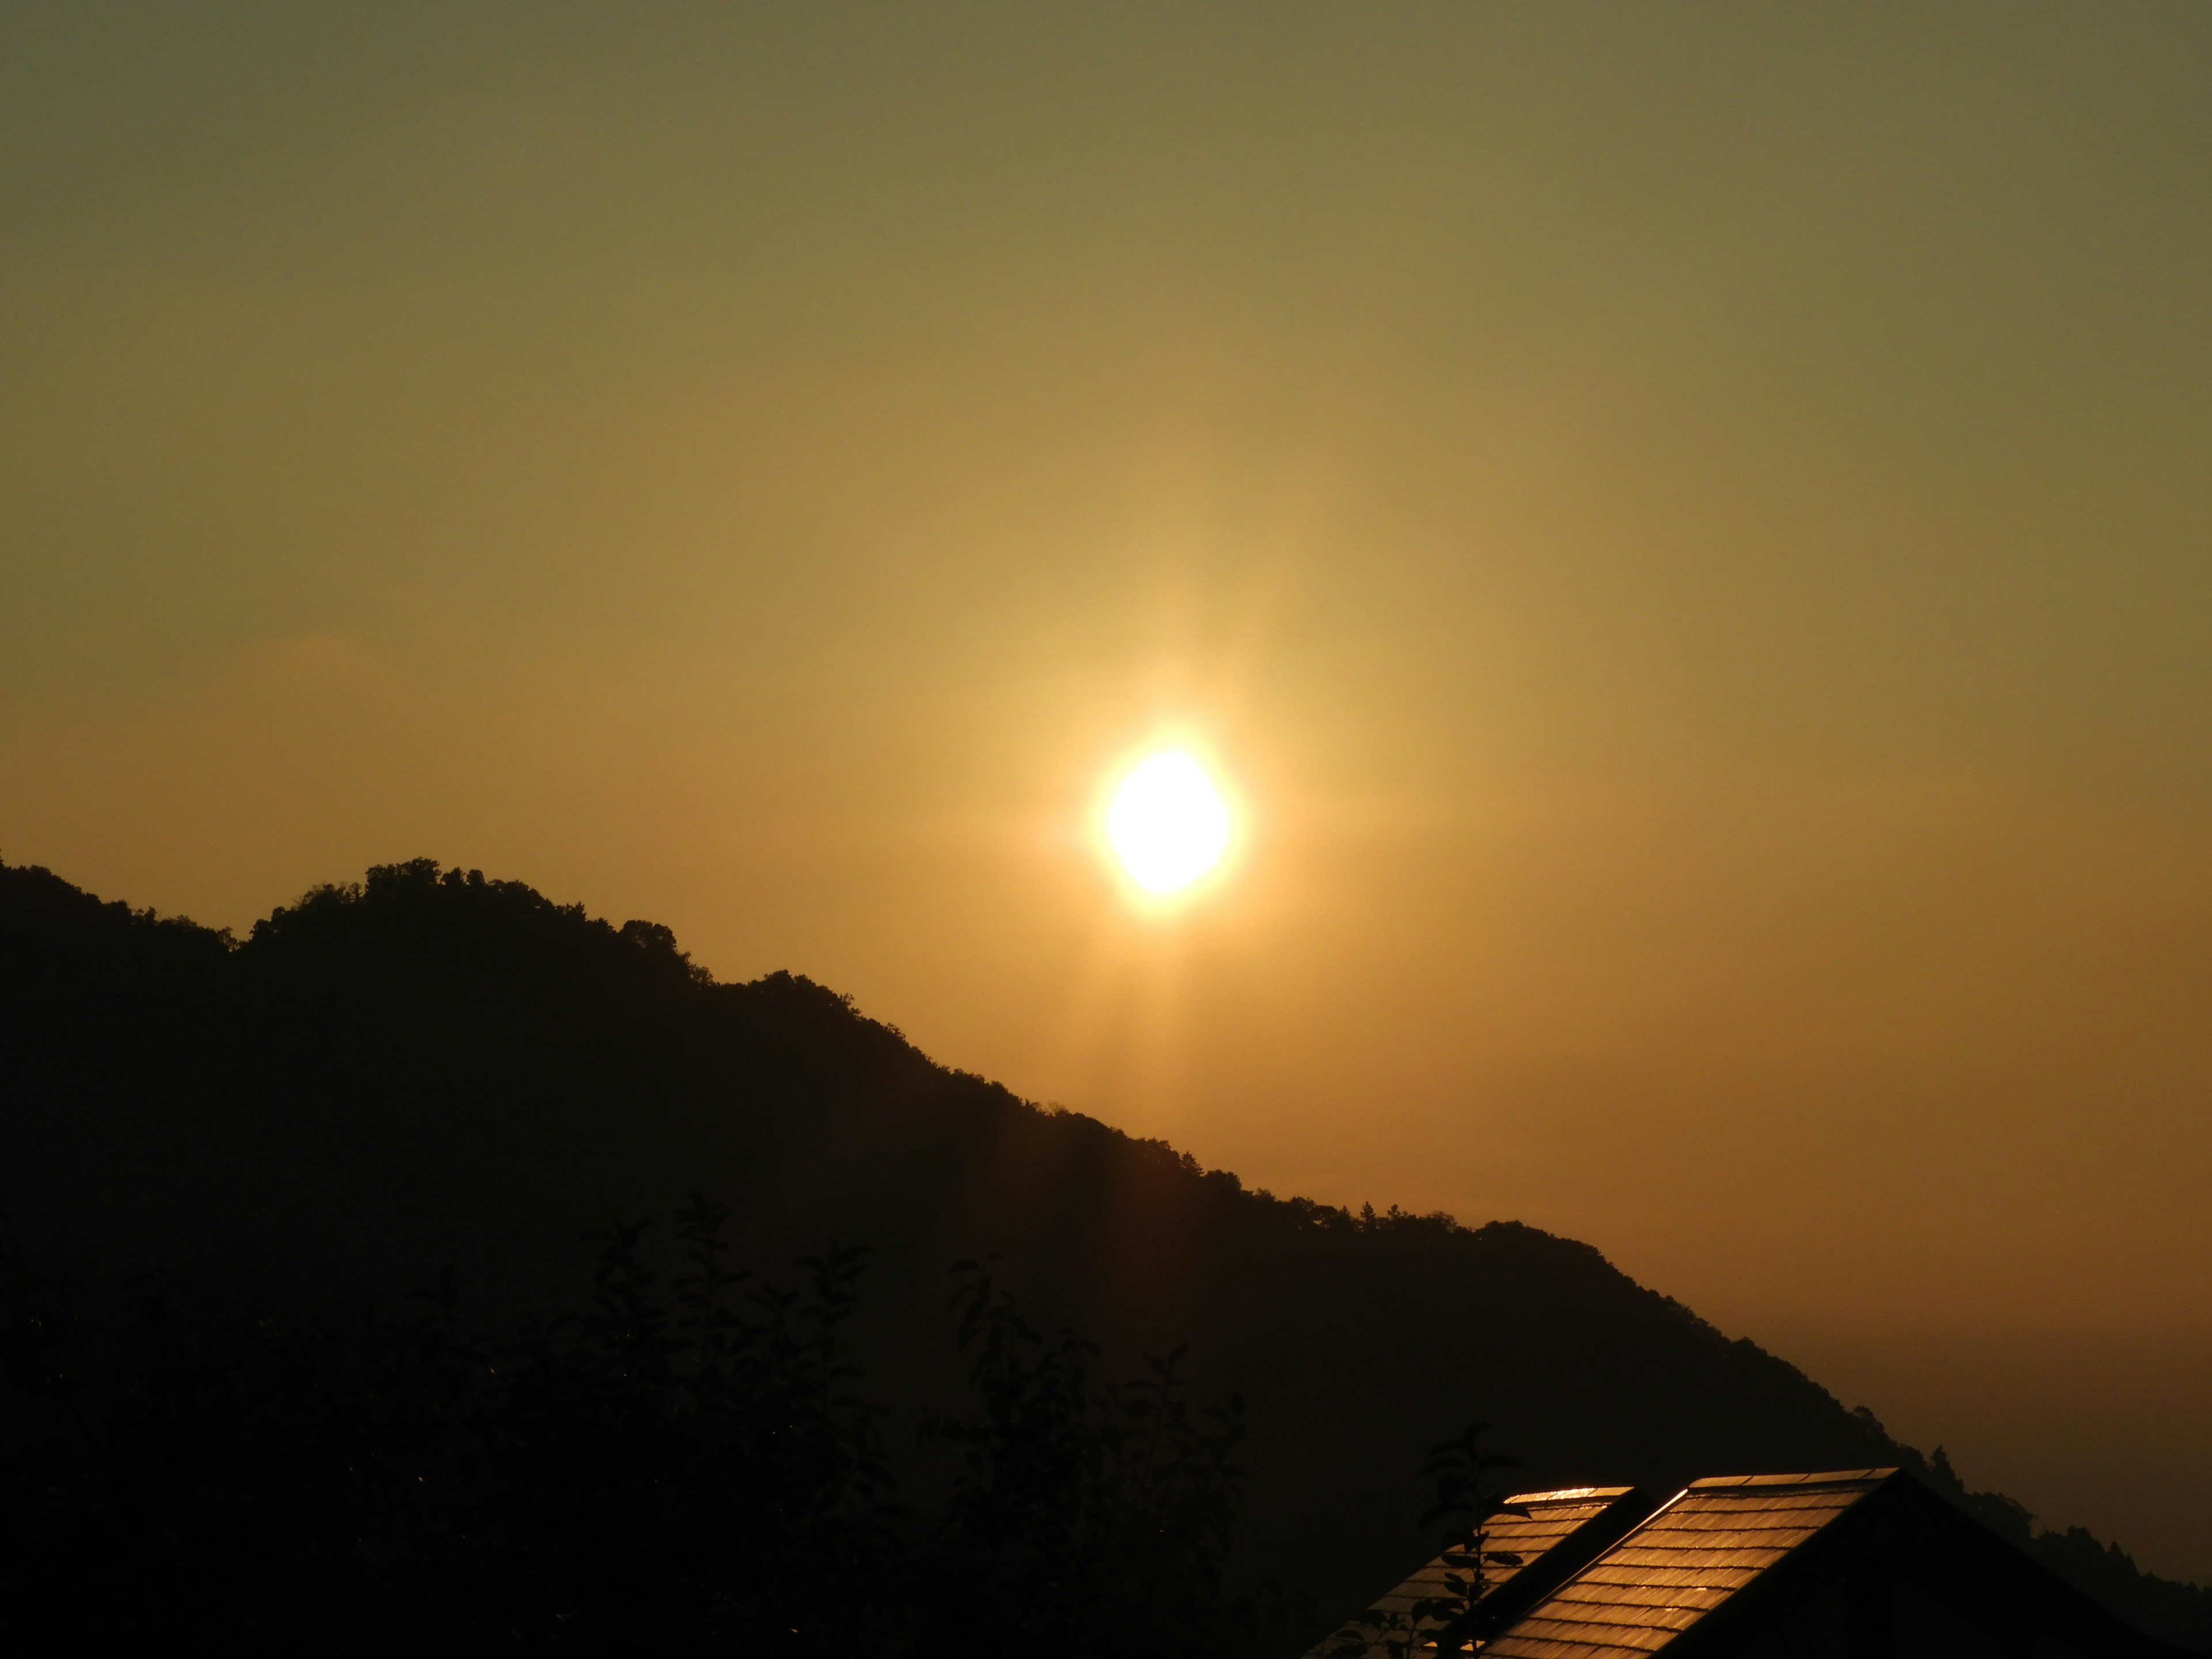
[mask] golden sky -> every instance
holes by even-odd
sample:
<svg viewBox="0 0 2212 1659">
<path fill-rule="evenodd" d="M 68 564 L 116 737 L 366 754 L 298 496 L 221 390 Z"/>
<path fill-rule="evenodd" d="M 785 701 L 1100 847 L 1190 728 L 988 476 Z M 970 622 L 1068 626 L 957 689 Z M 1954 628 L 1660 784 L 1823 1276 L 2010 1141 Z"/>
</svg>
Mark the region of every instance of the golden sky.
<svg viewBox="0 0 2212 1659">
<path fill-rule="evenodd" d="M 1176 1144 L 1276 1191 L 1517 1218 L 1571 1234 L 2060 1521 L 2096 1524 L 2166 1570 L 2212 1575 L 2212 1525 L 2171 1493 L 2212 1489 L 2212 12 L 2199 4 L 729 6 L 326 5 L 12 5 L 0 15 L 0 853 L 131 901 L 240 927 L 311 884 L 423 854 L 670 926 L 725 978 L 790 967 L 848 992 L 941 1060 Z M 1241 815 L 1236 867 L 1188 906 L 1139 908 L 1100 860 L 1096 815 L 1114 769 L 1170 737 L 1208 756 Z"/>
</svg>

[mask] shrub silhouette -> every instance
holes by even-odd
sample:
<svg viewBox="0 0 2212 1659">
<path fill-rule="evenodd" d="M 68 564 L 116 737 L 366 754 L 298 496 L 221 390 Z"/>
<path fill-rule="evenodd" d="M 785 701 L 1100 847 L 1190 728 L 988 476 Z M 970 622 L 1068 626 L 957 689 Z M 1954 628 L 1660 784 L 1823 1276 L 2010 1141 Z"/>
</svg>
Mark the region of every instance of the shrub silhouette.
<svg viewBox="0 0 2212 1659">
<path fill-rule="evenodd" d="M 666 1288 L 646 1258 L 644 1223 L 599 1230 L 592 1306 L 580 1316 L 527 1321 L 501 1339 L 471 1328 L 450 1273 L 403 1312 L 297 1284 L 212 1296 L 177 1282 L 143 1279 L 113 1308 L 86 1309 L 64 1284 L 34 1274 L 12 1238 L 0 1250 L 8 1419 L 1 1577 L 12 1630 L 147 1642 L 172 1651 L 550 1649 L 673 1654 L 711 1644 L 746 1654 L 1027 1655 L 1041 1639 L 1071 1655 L 1248 1653 L 1258 1627 L 1248 1605 L 1226 1595 L 1223 1570 L 1238 1507 L 1237 1408 L 1194 1413 L 1166 1359 L 1125 1386 L 1095 1379 L 1097 1349 L 1067 1332 L 1047 1341 L 979 1268 L 962 1269 L 957 1340 L 973 1354 L 973 1407 L 926 1427 L 961 1457 L 948 1497 L 931 1511 L 902 1502 L 885 1455 L 885 1407 L 864 1397 L 840 1347 L 866 1253 L 837 1247 L 805 1260 L 799 1289 L 757 1285 L 724 1265 L 726 1208 L 696 1195 L 676 1221 L 684 1266 Z"/>
<path fill-rule="evenodd" d="M 973 1412 L 925 1423 L 924 1437 L 960 1448 L 962 1466 L 924 1591 L 933 1607 L 932 1652 L 1232 1654 L 1248 1650 L 1258 1629 L 1252 1605 L 1225 1595 L 1226 1567 L 1241 1498 L 1241 1472 L 1231 1459 L 1243 1434 L 1243 1401 L 1194 1413 L 1177 1374 L 1184 1351 L 1146 1358 L 1146 1374 L 1124 1385 L 1093 1381 L 1097 1347 L 1068 1330 L 1046 1338 L 980 1263 L 959 1263 L 960 1347 L 972 1357 Z"/>
<path fill-rule="evenodd" d="M 1483 1450 L 1484 1425 L 1476 1423 L 1431 1447 L 1420 1474 L 1434 1481 L 1434 1500 L 1420 1518 L 1422 1529 L 1444 1522 L 1440 1544 L 1441 1592 L 1416 1599 L 1406 1608 L 1371 1607 L 1338 1630 L 1329 1644 L 1330 1659 L 1362 1659 L 1377 1650 L 1390 1659 L 1408 1659 L 1431 1649 L 1441 1656 L 1474 1650 L 1492 1631 L 1483 1626 L 1481 1604 L 1489 1589 L 1492 1569 L 1522 1566 L 1521 1556 L 1490 1548 L 1488 1526 L 1498 1515 L 1528 1516 L 1527 1509 L 1507 1501 L 1492 1486 L 1495 1473 L 1516 1465 L 1518 1459 Z"/>
</svg>

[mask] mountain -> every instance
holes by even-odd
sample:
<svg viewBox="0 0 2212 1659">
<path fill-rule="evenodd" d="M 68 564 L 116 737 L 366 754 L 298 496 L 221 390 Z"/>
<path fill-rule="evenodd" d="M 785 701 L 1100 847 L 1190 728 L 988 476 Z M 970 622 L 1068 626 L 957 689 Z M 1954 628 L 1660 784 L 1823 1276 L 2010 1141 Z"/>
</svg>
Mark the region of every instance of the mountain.
<svg viewBox="0 0 2212 1659">
<path fill-rule="evenodd" d="M 203 1276 L 275 1268 L 400 1289 L 430 1280 L 446 1264 L 489 1307 L 547 1307 L 582 1295 L 586 1259 L 572 1241 L 611 1218 L 668 1217 L 696 1189 L 732 1205 L 741 1261 L 772 1271 L 831 1239 L 871 1247 L 859 1358 L 908 1419 L 935 1408 L 959 1382 L 945 1310 L 949 1263 L 989 1255 L 1039 1320 L 1074 1325 L 1123 1365 L 1186 1343 L 1199 1391 L 1249 1401 L 1243 1567 L 1299 1588 L 1313 1633 L 1401 1578 L 1425 1553 L 1418 1465 L 1426 1447 L 1480 1419 L 1530 1487 L 1901 1463 L 2151 1632 L 2212 1650 L 2212 1591 L 2155 1579 L 2085 1532 L 2036 1534 L 2017 1504 L 1965 1490 L 1940 1454 L 1926 1459 L 1782 1361 L 1626 1278 L 1590 1247 L 1517 1224 L 1346 1210 L 1245 1188 L 1233 1174 L 940 1066 L 823 987 L 789 974 L 723 985 L 690 962 L 663 926 L 602 921 L 519 884 L 422 861 L 372 869 L 364 884 L 320 888 L 258 924 L 245 939 L 94 897 L 43 869 L 0 865 L 0 1204 L 32 1255 L 95 1281 L 150 1267 Z"/>
</svg>

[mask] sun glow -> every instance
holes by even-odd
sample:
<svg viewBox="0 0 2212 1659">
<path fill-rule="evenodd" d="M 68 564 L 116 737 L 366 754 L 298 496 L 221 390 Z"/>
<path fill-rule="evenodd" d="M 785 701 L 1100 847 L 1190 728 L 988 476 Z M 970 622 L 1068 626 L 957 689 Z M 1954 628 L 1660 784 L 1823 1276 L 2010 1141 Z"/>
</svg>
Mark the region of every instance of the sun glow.
<svg viewBox="0 0 2212 1659">
<path fill-rule="evenodd" d="M 1164 895 L 1189 886 L 1218 865 L 1230 841 L 1230 817 L 1227 806 L 1197 760 L 1182 750 L 1164 750 L 1150 756 L 1129 773 L 1116 791 L 1106 817 L 1106 835 L 1127 873 L 1140 888 Z"/>
</svg>

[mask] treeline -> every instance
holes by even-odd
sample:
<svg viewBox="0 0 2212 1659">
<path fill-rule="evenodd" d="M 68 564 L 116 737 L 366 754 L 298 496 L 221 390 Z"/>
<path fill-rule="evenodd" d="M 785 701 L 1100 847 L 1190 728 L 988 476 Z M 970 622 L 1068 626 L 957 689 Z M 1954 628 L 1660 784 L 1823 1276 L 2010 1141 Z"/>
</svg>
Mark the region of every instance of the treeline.
<svg viewBox="0 0 2212 1659">
<path fill-rule="evenodd" d="M 493 1333 L 471 1320 L 451 1277 L 396 1310 L 355 1291 L 237 1279 L 219 1291 L 149 1278 L 97 1304 L 29 1265 L 12 1238 L 0 1255 L 0 1352 L 6 1358 L 0 1463 L 0 1599 L 11 1642 L 137 1644 L 164 1652 L 562 1650 L 811 1656 L 1244 1655 L 1262 1628 L 1254 1601 L 1230 1594 L 1225 1565 L 1241 1499 L 1241 1403 L 1194 1407 L 1170 1355 L 1117 1382 L 1087 1340 L 1041 1330 L 981 1265 L 957 1267 L 946 1334 L 967 1368 L 963 1408 L 902 1422 L 842 1351 L 866 1252 L 835 1248 L 802 1262 L 794 1288 L 755 1282 L 727 1266 L 723 1206 L 696 1197 L 674 1227 L 682 1264 L 666 1282 L 647 1259 L 645 1226 L 600 1231 L 590 1310 Z M 939 1455 L 927 1495 L 901 1487 L 888 1439 L 902 1432 Z"/>
<path fill-rule="evenodd" d="M 2124 1553 L 2080 1534 L 2039 1533 L 2015 1504 L 1977 1494 L 1788 1364 L 1624 1275 L 1592 1247 L 1522 1224 L 1346 1209 L 1247 1189 L 1234 1174 L 939 1066 L 829 989 L 790 974 L 717 983 L 653 922 L 610 923 L 515 883 L 417 860 L 312 891 L 238 938 L 97 898 L 46 871 L 0 864 L 0 1201 L 38 1258 L 99 1285 L 149 1263 L 196 1284 L 194 1316 L 243 1333 L 229 1252 L 243 1243 L 315 1282 L 405 1286 L 453 1261 L 484 1327 L 514 1332 L 520 1310 L 590 1308 L 593 1279 L 557 1243 L 607 1216 L 665 1212 L 672 1194 L 696 1188 L 729 1206 L 732 1253 L 750 1263 L 787 1262 L 832 1237 L 872 1249 L 867 1292 L 841 1328 L 840 1352 L 918 1416 L 957 1417 L 975 1400 L 972 1367 L 945 1334 L 943 1263 L 1002 1251 L 995 1275 L 1044 1329 L 1079 1328 L 1115 1354 L 1190 1346 L 1189 1379 L 1207 1399 L 1250 1390 L 1248 1500 L 1230 1571 L 1240 1582 L 1274 1578 L 1310 1595 L 1314 1617 L 1273 1648 L 1295 1653 L 1425 1559 L 1419 1451 L 1479 1419 L 1521 1459 L 1527 1488 L 1904 1464 L 2148 1631 L 2212 1650 L 2212 1591 L 2142 1574 Z M 902 1427 L 883 1447 L 906 1504 L 941 1520 L 957 1442 L 918 1449 Z"/>
</svg>

